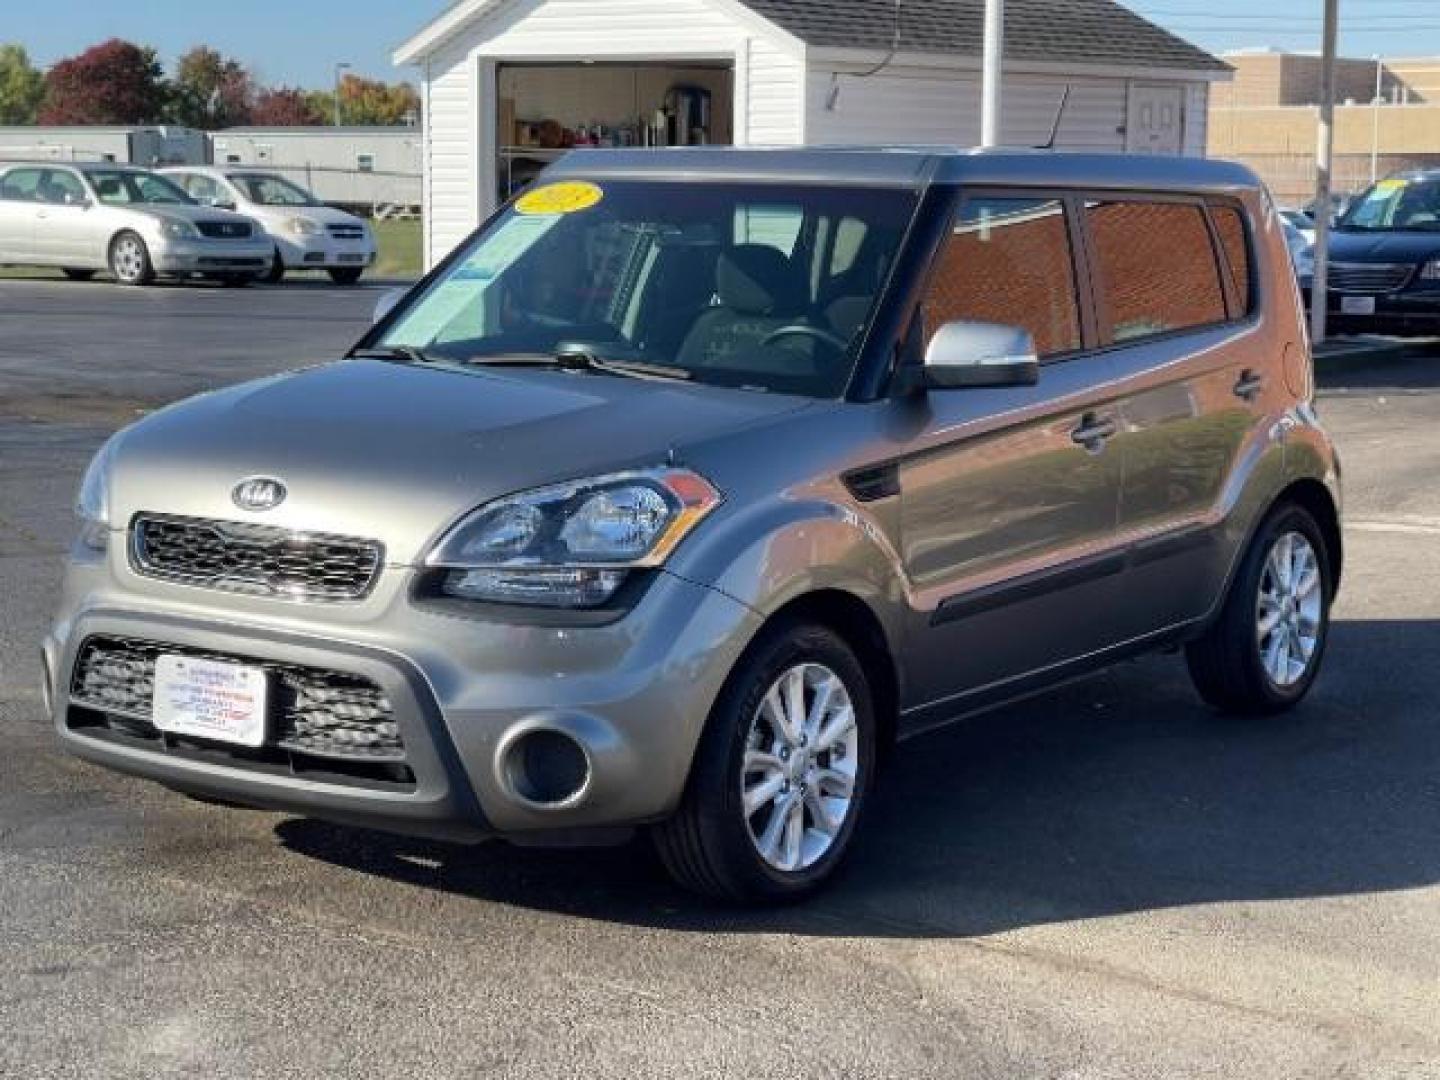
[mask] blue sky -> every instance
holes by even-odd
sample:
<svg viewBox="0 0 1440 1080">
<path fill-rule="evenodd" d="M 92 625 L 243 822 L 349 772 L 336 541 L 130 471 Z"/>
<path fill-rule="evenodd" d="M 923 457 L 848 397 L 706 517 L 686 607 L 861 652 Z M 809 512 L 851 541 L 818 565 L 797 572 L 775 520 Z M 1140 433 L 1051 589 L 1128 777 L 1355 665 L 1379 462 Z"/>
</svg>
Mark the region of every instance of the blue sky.
<svg viewBox="0 0 1440 1080">
<path fill-rule="evenodd" d="M 331 82 L 334 62 L 350 61 L 364 74 L 392 78 L 402 74 L 389 66 L 389 50 L 447 5 L 447 0 L 245 0 L 239 3 L 191 0 L 0 0 L 0 41 L 19 41 L 40 63 L 49 64 L 107 37 L 118 36 L 155 46 L 168 62 L 193 44 L 210 44 L 251 64 L 265 82 L 323 87 Z M 1128 5 L 1212 51 L 1267 44 L 1302 50 L 1318 48 L 1322 0 L 1134 0 Z M 1342 52 L 1353 55 L 1440 55 L 1440 0 L 1342 0 Z"/>
</svg>

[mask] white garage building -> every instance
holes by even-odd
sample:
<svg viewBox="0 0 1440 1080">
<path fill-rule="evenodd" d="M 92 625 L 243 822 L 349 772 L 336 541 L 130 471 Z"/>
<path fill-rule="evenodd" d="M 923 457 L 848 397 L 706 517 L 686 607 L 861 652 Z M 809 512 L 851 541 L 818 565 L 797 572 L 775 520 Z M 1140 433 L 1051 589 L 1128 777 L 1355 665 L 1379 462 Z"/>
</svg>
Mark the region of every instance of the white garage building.
<svg viewBox="0 0 1440 1080">
<path fill-rule="evenodd" d="M 460 0 L 395 53 L 395 63 L 421 68 L 425 116 L 424 169 L 427 259 L 432 263 L 460 241 L 495 205 L 571 145 L 646 145 L 708 142 L 741 145 L 928 143 L 970 145 L 978 142 L 983 0 L 536 0 Z M 1062 98 L 1069 92 L 1055 141 L 1057 148 L 1203 155 L 1209 84 L 1231 74 L 1226 64 L 1109 0 L 1008 0 L 1003 138 L 1008 145 L 1035 146 L 1048 141 Z"/>
</svg>

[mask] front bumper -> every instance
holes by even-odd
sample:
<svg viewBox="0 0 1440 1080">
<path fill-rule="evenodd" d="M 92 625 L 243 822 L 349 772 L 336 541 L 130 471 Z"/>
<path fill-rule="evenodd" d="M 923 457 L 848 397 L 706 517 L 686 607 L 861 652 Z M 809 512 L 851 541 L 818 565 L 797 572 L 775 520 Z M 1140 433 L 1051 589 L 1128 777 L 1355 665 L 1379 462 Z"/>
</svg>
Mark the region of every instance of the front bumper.
<svg viewBox="0 0 1440 1080">
<path fill-rule="evenodd" d="M 157 272 L 163 275 L 174 275 L 252 273 L 257 275 L 264 272 L 270 263 L 272 252 L 268 242 L 262 239 L 246 240 L 179 240 L 150 241 L 152 262 Z"/>
<path fill-rule="evenodd" d="M 672 811 L 681 796 L 701 730 L 723 682 L 760 623 L 755 613 L 721 593 L 660 572 L 631 611 L 607 625 L 565 626 L 475 619 L 427 609 L 412 598 L 413 570 L 388 567 L 373 595 L 356 604 L 300 604 L 214 592 L 138 578 L 115 552 L 101 559 L 77 558 L 69 570 L 61 615 L 44 645 L 47 698 L 63 748 L 87 760 L 192 793 L 253 806 L 409 834 L 467 840 L 504 836 L 542 841 L 550 834 L 625 827 L 661 819 Z M 77 662 L 86 643 L 99 639 L 136 640 L 245 661 L 304 666 L 367 679 L 383 690 L 402 736 L 408 782 L 349 776 L 270 752 L 265 763 L 221 745 L 135 734 L 131 725 L 111 722 L 74 694 Z M 584 750 L 586 779 L 574 796 L 553 802 L 531 799 L 516 781 L 515 748 L 532 732 L 558 733 Z"/>
<path fill-rule="evenodd" d="M 1345 312 L 1344 295 L 1331 291 L 1328 298 L 1327 326 L 1336 333 L 1370 333 L 1400 336 L 1440 336 L 1440 291 L 1427 289 L 1385 294 L 1357 299 L 1374 301 L 1374 311 L 1369 313 Z M 1310 292 L 1306 290 L 1307 307 L 1311 300 Z"/>
<path fill-rule="evenodd" d="M 373 266 L 379 254 L 372 236 L 362 239 L 345 239 L 324 235 L 309 237 L 300 237 L 284 233 L 274 233 L 271 237 L 286 267 L 290 269 L 363 269 Z"/>
</svg>

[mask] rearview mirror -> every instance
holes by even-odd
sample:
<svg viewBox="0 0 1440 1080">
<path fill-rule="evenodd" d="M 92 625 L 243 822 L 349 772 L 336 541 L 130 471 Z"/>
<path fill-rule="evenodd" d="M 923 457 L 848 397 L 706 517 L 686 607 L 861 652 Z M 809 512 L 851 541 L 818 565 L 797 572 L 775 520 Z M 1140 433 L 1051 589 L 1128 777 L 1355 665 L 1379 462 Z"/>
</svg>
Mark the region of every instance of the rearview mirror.
<svg viewBox="0 0 1440 1080">
<path fill-rule="evenodd" d="M 987 322 L 958 321 L 944 324 L 934 336 L 926 351 L 923 367 L 923 386 L 932 389 L 947 389 L 1035 385 L 1038 381 L 1039 365 L 1035 343 L 1029 331 L 1019 327 Z"/>
<path fill-rule="evenodd" d="M 388 290 L 380 295 L 374 307 L 372 317 L 372 323 L 377 324 L 386 318 L 390 313 L 407 294 L 407 290 L 402 288 Z"/>
</svg>

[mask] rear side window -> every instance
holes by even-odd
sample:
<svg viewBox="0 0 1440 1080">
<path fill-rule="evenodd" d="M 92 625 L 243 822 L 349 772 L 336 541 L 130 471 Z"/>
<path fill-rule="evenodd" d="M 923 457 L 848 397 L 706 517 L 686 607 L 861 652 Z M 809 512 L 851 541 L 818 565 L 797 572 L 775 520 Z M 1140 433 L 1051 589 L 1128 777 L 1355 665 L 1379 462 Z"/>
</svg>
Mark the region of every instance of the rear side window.
<svg viewBox="0 0 1440 1080">
<path fill-rule="evenodd" d="M 1079 350 L 1082 342 L 1072 246 L 1064 205 L 1056 199 L 966 198 L 931 279 L 923 307 L 927 342 L 946 323 L 959 320 L 997 323 L 1022 327 L 1031 333 L 1041 358 Z"/>
<path fill-rule="evenodd" d="M 1236 206 L 1212 206 L 1211 213 L 1229 269 L 1233 290 L 1231 309 L 1238 316 L 1248 315 L 1252 308 L 1252 275 L 1247 230 L 1244 217 Z"/>
<path fill-rule="evenodd" d="M 1086 212 L 1099 270 L 1097 286 L 1111 319 L 1113 341 L 1122 342 L 1224 322 L 1227 316 L 1221 277 L 1203 208 L 1199 204 L 1131 201 L 1088 202 Z"/>
<path fill-rule="evenodd" d="M 15 169 L 5 174 L 0 180 L 0 197 L 8 201 L 39 201 L 39 193 L 43 171 L 38 169 Z"/>
</svg>

